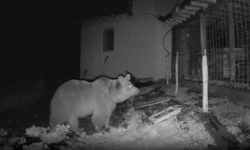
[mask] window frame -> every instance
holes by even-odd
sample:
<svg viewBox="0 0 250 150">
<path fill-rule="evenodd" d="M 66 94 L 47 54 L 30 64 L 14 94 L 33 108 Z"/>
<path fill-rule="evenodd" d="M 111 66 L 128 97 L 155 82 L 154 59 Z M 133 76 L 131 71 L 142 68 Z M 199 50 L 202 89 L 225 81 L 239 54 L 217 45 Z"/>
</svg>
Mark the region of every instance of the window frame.
<svg viewBox="0 0 250 150">
<path fill-rule="evenodd" d="M 114 28 L 107 28 L 103 30 L 103 52 L 107 52 L 114 51 Z"/>
</svg>

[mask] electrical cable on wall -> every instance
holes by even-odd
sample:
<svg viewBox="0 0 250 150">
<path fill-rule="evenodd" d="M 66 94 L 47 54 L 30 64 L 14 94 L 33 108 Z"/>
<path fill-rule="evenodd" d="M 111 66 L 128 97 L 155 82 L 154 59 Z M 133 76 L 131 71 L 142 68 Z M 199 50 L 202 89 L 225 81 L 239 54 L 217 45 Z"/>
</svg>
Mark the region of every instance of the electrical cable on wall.
<svg viewBox="0 0 250 150">
<path fill-rule="evenodd" d="M 164 41 L 165 41 L 165 38 L 166 38 L 167 34 L 171 31 L 172 31 L 172 29 L 169 30 L 165 33 L 164 37 L 163 37 L 162 44 L 164 49 L 167 53 L 166 59 L 167 59 L 167 57 L 170 55 L 170 52 L 167 50 L 167 48 L 165 47 Z M 166 75 L 166 84 L 168 85 L 169 84 L 169 74 L 167 73 L 167 75 Z M 168 70 L 168 67 L 165 68 Z M 168 72 L 168 71 L 167 71 Z M 171 76 L 171 75 L 170 76 Z"/>
<path fill-rule="evenodd" d="M 169 32 L 173 30 L 171 29 L 167 31 L 164 36 L 162 42 L 164 50 L 168 53 L 167 56 L 167 58 L 170 54 L 170 53 L 165 46 L 164 43 L 166 37 Z"/>
<path fill-rule="evenodd" d="M 110 57 L 106 56 L 103 64 L 102 71 L 101 75 L 103 75 L 104 70 L 107 60 L 107 59 Z"/>
</svg>

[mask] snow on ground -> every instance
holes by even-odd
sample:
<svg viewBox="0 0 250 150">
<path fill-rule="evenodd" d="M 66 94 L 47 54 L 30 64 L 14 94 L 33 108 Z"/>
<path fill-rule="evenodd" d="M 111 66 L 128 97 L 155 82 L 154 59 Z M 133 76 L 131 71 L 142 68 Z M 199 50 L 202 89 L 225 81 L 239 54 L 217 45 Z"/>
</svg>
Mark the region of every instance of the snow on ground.
<svg viewBox="0 0 250 150">
<path fill-rule="evenodd" d="M 126 129 L 121 127 L 117 128 L 112 128 L 110 132 L 106 132 L 96 133 L 89 136 L 84 133 L 84 132 L 73 137 L 66 136 L 69 132 L 67 126 L 59 126 L 55 129 L 50 130 L 47 128 L 42 128 L 34 126 L 26 130 L 26 136 L 31 137 L 37 137 L 41 139 L 41 142 L 30 144 L 32 145 L 26 146 L 24 142 L 23 149 L 27 150 L 32 149 L 32 150 L 41 149 L 45 147 L 49 148 L 49 144 L 55 143 L 63 141 L 68 144 L 64 145 L 59 146 L 63 149 L 95 149 L 93 150 L 104 149 L 135 150 L 142 149 L 146 150 L 155 149 L 171 149 L 175 150 L 192 149 L 206 149 L 208 144 L 214 145 L 214 141 L 206 131 L 203 124 L 197 122 L 193 120 L 190 120 L 189 125 L 189 130 L 183 131 L 180 129 L 178 123 L 173 119 L 154 125 L 147 125 L 139 124 L 136 126 L 131 126 Z"/>
<path fill-rule="evenodd" d="M 125 114 L 126 118 L 127 127 L 118 126 L 117 128 L 111 127 L 110 131 L 108 132 L 103 131 L 89 135 L 84 132 L 80 133 L 73 133 L 68 130 L 69 126 L 58 126 L 52 129 L 33 126 L 27 129 L 25 135 L 17 140 L 15 144 L 11 144 L 3 140 L 0 140 L 0 143 L 4 143 L 4 150 L 14 149 L 17 144 L 26 150 L 47 149 L 53 149 L 57 148 L 62 150 L 67 149 L 85 149 L 92 150 L 104 149 L 135 150 L 133 149 L 148 150 L 168 149 L 175 150 L 203 150 L 208 149 L 208 145 L 215 145 L 214 139 L 209 134 L 206 130 L 202 122 L 197 115 L 197 113 L 202 111 L 202 107 L 195 105 L 201 103 L 200 93 L 188 93 L 188 88 L 184 87 L 180 87 L 175 100 L 180 102 L 189 106 L 194 106 L 191 110 L 184 114 L 178 114 L 183 116 L 181 120 L 179 117 L 171 117 L 167 120 L 156 124 L 146 122 L 142 120 L 143 110 L 134 110 L 133 107 Z M 229 132 L 236 136 L 237 140 L 241 142 L 246 142 L 249 138 L 248 134 L 243 134 L 241 126 L 248 126 L 250 122 L 250 111 L 241 107 L 235 105 L 224 98 L 209 98 L 212 105 L 209 110 L 214 112 L 221 123 L 226 126 Z M 165 88 L 166 94 L 173 95 L 174 91 L 174 86 L 169 86 Z M 41 140 L 33 140 L 33 142 L 28 141 L 32 136 Z M 4 131 L 0 132 L 1 139 L 5 137 Z"/>
<path fill-rule="evenodd" d="M 174 119 L 171 119 L 155 125 L 147 125 L 139 124 L 136 126 L 126 128 L 128 129 L 122 128 L 114 128 L 108 133 L 96 133 L 91 136 L 87 136 L 84 134 L 76 140 L 86 143 L 82 146 L 88 149 L 126 149 L 130 150 L 137 149 L 147 149 L 145 150 L 154 149 L 206 149 L 208 144 L 214 144 L 213 140 L 210 136 L 205 130 L 204 126 L 200 123 L 195 122 L 190 120 L 189 125 L 189 131 L 181 131 L 178 125 Z"/>
</svg>

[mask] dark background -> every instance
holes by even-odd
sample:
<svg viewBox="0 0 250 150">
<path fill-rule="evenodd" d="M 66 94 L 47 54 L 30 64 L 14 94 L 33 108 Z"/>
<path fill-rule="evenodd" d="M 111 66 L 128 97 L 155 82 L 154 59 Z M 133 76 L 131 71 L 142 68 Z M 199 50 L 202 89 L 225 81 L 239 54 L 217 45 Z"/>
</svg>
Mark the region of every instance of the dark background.
<svg viewBox="0 0 250 150">
<path fill-rule="evenodd" d="M 78 79 L 80 70 L 80 42 L 82 21 L 94 17 L 109 16 L 112 14 L 119 14 L 128 12 L 129 4 L 128 0 L 41 0 L 0 0 L 0 119 L 0 128 L 9 129 L 15 131 L 21 131 L 24 133 L 25 129 L 34 125 L 44 127 L 49 127 L 50 102 L 53 95 L 58 86 L 67 80 L 74 78 Z"/>
<path fill-rule="evenodd" d="M 3 85 L 10 83 L 17 83 L 21 81 L 30 81 L 42 78 L 48 82 L 48 86 L 60 82 L 59 80 L 66 80 L 72 78 L 79 78 L 80 64 L 80 47 L 81 21 L 95 17 L 106 16 L 113 14 L 119 14 L 128 12 L 129 4 L 129 0 L 57 0 L 0 0 L 0 34 L 1 40 L 0 49 L 1 55 L 0 61 L 1 72 L 0 70 L 1 77 L 0 84 Z"/>
</svg>

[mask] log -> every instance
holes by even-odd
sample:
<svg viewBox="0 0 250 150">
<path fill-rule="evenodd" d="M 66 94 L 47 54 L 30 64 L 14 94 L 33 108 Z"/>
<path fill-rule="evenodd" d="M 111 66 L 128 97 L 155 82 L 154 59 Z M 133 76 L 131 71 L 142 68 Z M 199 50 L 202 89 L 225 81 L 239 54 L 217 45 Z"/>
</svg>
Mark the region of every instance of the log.
<svg viewBox="0 0 250 150">
<path fill-rule="evenodd" d="M 225 127 L 221 124 L 215 116 L 210 113 L 200 113 L 199 116 L 200 120 L 204 122 L 204 125 L 210 135 L 213 137 L 216 144 L 218 148 L 218 149 L 223 150 L 234 150 L 239 148 L 240 144 L 231 133 L 229 133 Z"/>
</svg>

